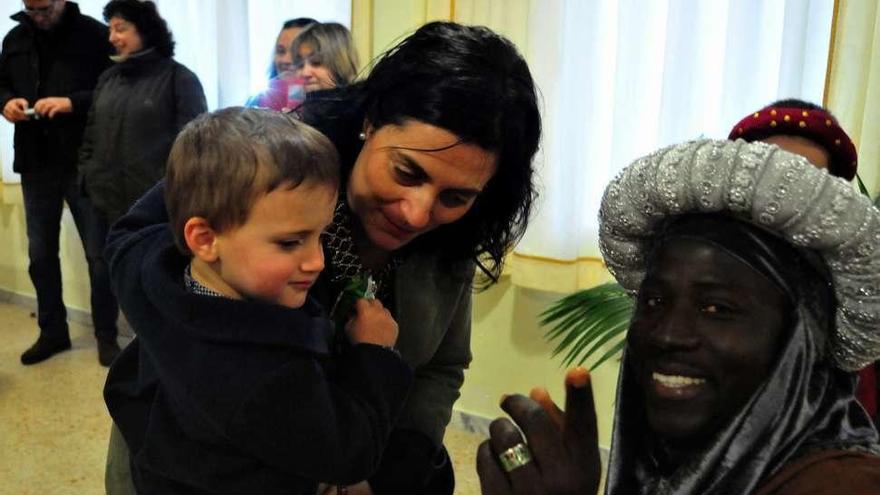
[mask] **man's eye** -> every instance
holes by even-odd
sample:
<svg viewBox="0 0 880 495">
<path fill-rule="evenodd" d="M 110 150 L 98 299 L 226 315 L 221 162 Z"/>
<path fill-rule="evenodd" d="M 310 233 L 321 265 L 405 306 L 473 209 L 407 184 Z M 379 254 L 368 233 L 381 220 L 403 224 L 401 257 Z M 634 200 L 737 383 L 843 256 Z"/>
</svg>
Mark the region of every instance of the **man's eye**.
<svg viewBox="0 0 880 495">
<path fill-rule="evenodd" d="M 639 299 L 639 303 L 638 306 L 646 310 L 651 310 L 659 308 L 662 304 L 662 300 L 659 296 L 643 294 Z"/>
<path fill-rule="evenodd" d="M 721 303 L 710 302 L 702 304 L 701 311 L 704 313 L 714 315 L 727 315 L 732 314 L 736 312 L 735 308 L 729 305 Z"/>
</svg>

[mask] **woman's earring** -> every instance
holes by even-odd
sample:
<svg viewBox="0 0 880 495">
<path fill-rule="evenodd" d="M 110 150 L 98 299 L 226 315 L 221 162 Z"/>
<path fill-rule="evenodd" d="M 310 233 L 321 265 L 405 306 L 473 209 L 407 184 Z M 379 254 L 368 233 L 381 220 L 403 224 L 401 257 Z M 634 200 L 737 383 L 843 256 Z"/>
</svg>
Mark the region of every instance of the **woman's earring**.
<svg viewBox="0 0 880 495">
<path fill-rule="evenodd" d="M 358 137 L 361 141 L 365 141 L 366 139 L 366 133 L 364 132 L 360 132 L 358 136 Z"/>
</svg>

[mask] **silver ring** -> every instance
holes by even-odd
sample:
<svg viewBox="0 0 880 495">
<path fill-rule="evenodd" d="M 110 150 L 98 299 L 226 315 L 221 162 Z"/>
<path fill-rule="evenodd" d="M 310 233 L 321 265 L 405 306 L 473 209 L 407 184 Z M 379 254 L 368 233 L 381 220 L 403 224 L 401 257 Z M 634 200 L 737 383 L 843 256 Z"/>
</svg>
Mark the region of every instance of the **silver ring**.
<svg viewBox="0 0 880 495">
<path fill-rule="evenodd" d="M 519 443 L 514 446 L 506 450 L 499 455 L 499 459 L 502 466 L 506 472 L 510 472 L 532 461 L 532 456 L 527 446 L 523 443 Z"/>
</svg>

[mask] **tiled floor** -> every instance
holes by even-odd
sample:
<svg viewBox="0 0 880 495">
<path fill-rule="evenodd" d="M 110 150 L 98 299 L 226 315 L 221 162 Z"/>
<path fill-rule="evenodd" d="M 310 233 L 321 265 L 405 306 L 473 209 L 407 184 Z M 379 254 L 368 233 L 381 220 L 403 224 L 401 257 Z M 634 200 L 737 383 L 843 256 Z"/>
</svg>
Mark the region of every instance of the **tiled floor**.
<svg viewBox="0 0 880 495">
<path fill-rule="evenodd" d="M 86 495 L 103 493 L 103 472 L 110 421 L 101 394 L 107 370 L 98 364 L 95 343 L 90 327 L 71 324 L 72 349 L 35 366 L 22 366 L 19 361 L 19 354 L 30 345 L 37 336 L 36 323 L 27 310 L 17 306 L 0 303 L 0 334 L 3 344 L 0 348 L 0 481 L 0 495 Z M 449 430 L 446 442 L 455 465 L 458 495 L 479 494 L 479 487 L 474 466 L 475 451 L 481 439 L 475 435 L 457 430 Z"/>
</svg>

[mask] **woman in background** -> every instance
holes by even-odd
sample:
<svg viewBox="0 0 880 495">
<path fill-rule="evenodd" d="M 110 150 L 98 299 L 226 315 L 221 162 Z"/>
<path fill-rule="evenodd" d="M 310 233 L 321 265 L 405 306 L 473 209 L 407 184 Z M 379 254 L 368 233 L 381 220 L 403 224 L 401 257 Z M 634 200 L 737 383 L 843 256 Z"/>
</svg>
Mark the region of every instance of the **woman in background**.
<svg viewBox="0 0 880 495">
<path fill-rule="evenodd" d="M 358 68 L 358 56 L 349 29 L 339 23 L 321 23 L 309 26 L 301 31 L 299 35 L 294 39 L 290 50 L 293 55 L 293 65 L 297 75 L 303 79 L 305 93 L 350 85 L 356 79 Z"/>
<path fill-rule="evenodd" d="M 117 51 L 112 58 L 116 65 L 106 70 L 97 83 L 79 158 L 80 179 L 95 205 L 111 224 L 125 213 L 134 202 L 164 175 L 166 161 L 173 141 L 180 129 L 193 118 L 207 109 L 206 101 L 201 84 L 195 74 L 173 59 L 174 43 L 172 35 L 153 2 L 134 0 L 113 0 L 106 5 L 103 14 L 110 27 L 110 41 Z"/>
<path fill-rule="evenodd" d="M 282 111 L 293 109 L 300 105 L 305 98 L 304 79 L 298 75 L 294 65 L 294 52 L 291 46 L 294 40 L 304 29 L 318 23 L 312 18 L 297 18 L 285 22 L 281 31 L 277 37 L 273 60 L 269 73 L 270 78 L 265 89 L 260 93 L 249 98 L 244 106 L 267 108 Z"/>
<path fill-rule="evenodd" d="M 317 23 L 315 19 L 304 17 L 287 20 L 283 25 L 276 39 L 272 63 L 270 66 L 269 77 L 271 79 L 278 77 L 281 73 L 293 70 L 293 55 L 290 49 L 293 41 L 302 30 L 309 25 Z"/>
</svg>

